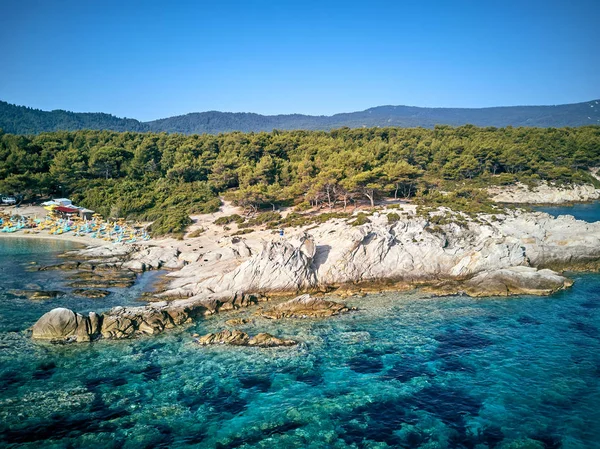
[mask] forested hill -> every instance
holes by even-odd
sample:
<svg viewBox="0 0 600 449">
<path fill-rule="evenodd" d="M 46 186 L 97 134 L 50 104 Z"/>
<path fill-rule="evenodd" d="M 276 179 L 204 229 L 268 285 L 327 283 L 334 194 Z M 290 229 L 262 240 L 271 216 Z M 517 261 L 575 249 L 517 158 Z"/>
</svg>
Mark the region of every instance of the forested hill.
<svg viewBox="0 0 600 449">
<path fill-rule="evenodd" d="M 38 134 L 44 132 L 62 131 L 91 130 L 130 131 L 143 132 L 149 130 L 149 126 L 134 119 L 120 118 L 104 113 L 76 113 L 62 110 L 44 111 L 27 107 L 13 105 L 0 100 L 0 129 L 7 133 L 20 134 Z"/>
<path fill-rule="evenodd" d="M 498 127 L 512 126 L 517 127 L 572 127 L 600 124 L 600 99 L 583 103 L 552 106 L 517 106 L 474 109 L 462 108 L 426 108 L 403 106 L 381 106 L 358 112 L 336 114 L 332 116 L 313 116 L 297 114 L 268 116 L 251 113 L 230 113 L 214 111 L 194 113 L 146 122 L 99 113 L 75 113 L 61 110 L 45 111 L 10 104 L 0 101 L 0 128 L 5 132 L 17 134 L 36 134 L 49 131 L 82 129 L 143 132 L 147 131 L 192 134 L 214 134 L 233 131 L 252 132 L 278 130 L 329 130 L 344 127 L 356 128 L 365 127 L 417 127 L 432 128 L 438 124 L 457 126 L 471 124 L 483 127 L 491 126 Z"/>
</svg>

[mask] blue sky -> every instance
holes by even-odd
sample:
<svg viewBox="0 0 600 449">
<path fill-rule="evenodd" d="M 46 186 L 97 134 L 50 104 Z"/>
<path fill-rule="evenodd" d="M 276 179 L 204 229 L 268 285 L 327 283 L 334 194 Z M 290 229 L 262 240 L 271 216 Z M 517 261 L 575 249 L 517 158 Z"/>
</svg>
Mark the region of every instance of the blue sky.
<svg viewBox="0 0 600 449">
<path fill-rule="evenodd" d="M 288 113 L 325 114 L 354 111 L 385 104 L 442 107 L 479 107 L 503 105 L 572 103 L 600 98 L 600 1 L 594 0 L 377 1 L 253 1 L 215 0 L 211 1 L 3 0 L 0 16 L 0 100 L 48 110 L 63 109 L 85 112 L 103 112 L 146 120 L 205 110 L 256 112 L 266 114 Z"/>
</svg>

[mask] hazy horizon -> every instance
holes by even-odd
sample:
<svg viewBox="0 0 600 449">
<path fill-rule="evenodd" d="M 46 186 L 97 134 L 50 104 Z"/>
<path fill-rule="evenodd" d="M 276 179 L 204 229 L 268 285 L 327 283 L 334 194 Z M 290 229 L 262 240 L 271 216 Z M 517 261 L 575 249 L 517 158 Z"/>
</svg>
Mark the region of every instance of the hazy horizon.
<svg viewBox="0 0 600 449">
<path fill-rule="evenodd" d="M 401 107 L 425 109 L 474 109 L 472 110 L 499 108 L 526 107 L 538 107 L 561 106 L 572 104 L 581 104 L 591 102 L 600 102 L 600 98 L 596 99 L 591 99 L 581 102 L 562 104 L 535 104 L 527 105 L 523 104 L 507 105 L 501 105 L 470 108 L 459 108 L 451 106 L 430 107 L 426 107 L 414 105 L 397 105 L 385 104 L 369 107 L 362 110 L 350 111 L 341 111 L 331 114 L 305 114 L 296 112 L 288 113 L 264 114 L 251 111 L 228 111 L 206 110 L 191 111 L 171 116 L 158 117 L 153 119 L 143 120 L 136 117 L 124 116 L 119 116 L 109 111 L 76 111 L 59 108 L 51 110 L 49 109 L 45 110 L 27 105 L 10 103 L 18 107 L 26 107 L 41 110 L 44 112 L 63 111 L 75 113 L 90 114 L 108 114 L 123 119 L 133 119 L 143 123 L 151 122 L 169 118 L 194 114 L 209 113 L 214 112 L 228 114 L 253 114 L 265 116 L 283 116 L 300 115 L 316 117 L 330 117 L 343 114 L 350 114 L 358 112 L 363 112 L 372 109 L 390 107 Z M 0 97 L 0 101 L 4 101 Z"/>
</svg>

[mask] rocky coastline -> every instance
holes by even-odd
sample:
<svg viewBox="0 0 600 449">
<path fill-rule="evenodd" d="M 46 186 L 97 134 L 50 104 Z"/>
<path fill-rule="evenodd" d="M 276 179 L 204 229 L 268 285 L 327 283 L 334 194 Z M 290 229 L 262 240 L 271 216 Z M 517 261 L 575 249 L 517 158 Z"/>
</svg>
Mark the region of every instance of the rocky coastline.
<svg viewBox="0 0 600 449">
<path fill-rule="evenodd" d="M 376 291 L 418 288 L 435 295 L 463 294 L 473 296 L 548 295 L 572 285 L 572 281 L 559 273 L 569 270 L 597 270 L 600 266 L 600 224 L 579 221 L 570 216 L 552 217 L 548 214 L 515 210 L 492 216 L 482 215 L 459 224 L 455 220 L 433 227 L 429 218 L 419 217 L 411 207 L 401 212 L 401 219 L 391 224 L 386 214 L 399 210 L 382 210 L 371 214 L 369 223 L 355 227 L 342 219 L 334 219 L 310 229 L 301 229 L 291 236 L 264 235 L 260 238 L 221 237 L 217 244 L 200 252 L 183 244 L 176 246 L 156 245 L 102 246 L 66 253 L 67 260 L 60 269 L 77 270 L 72 276 L 84 278 L 95 289 L 108 285 L 94 279 L 100 273 L 110 273 L 113 278 L 151 269 L 168 269 L 163 290 L 154 294 L 151 303 L 137 307 L 117 307 L 99 314 L 95 318 L 75 316 L 76 332 L 68 325 L 67 336 L 55 331 L 52 338 L 45 338 L 39 329 L 33 332 L 33 338 L 86 341 L 101 338 L 117 339 L 154 334 L 217 313 L 251 306 L 278 296 L 292 297 L 302 292 L 337 297 Z M 265 318 L 328 316 L 348 311 L 334 303 L 314 314 L 308 313 L 312 299 L 304 297 L 285 308 L 261 312 Z"/>
<path fill-rule="evenodd" d="M 493 201 L 498 203 L 550 205 L 594 201 L 600 199 L 600 190 L 590 184 L 580 185 L 561 186 L 543 182 L 533 188 L 523 183 L 518 183 L 508 186 L 501 186 L 489 188 L 488 192 Z M 592 176 L 599 179 L 596 171 L 592 171 Z"/>
</svg>

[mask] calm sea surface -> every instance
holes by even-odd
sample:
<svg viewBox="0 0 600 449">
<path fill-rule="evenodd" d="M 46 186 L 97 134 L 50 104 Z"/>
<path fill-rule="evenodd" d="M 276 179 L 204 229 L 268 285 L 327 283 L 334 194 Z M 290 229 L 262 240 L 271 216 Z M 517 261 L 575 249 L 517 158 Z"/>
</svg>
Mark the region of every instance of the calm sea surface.
<svg viewBox="0 0 600 449">
<path fill-rule="evenodd" d="M 51 264 L 59 252 L 69 248 L 64 242 L 0 239 L 0 447 L 64 448 L 69 447 L 118 448 L 192 447 L 215 448 L 600 448 L 600 275 L 574 274 L 574 288 L 550 297 L 520 297 L 508 299 L 434 298 L 418 293 L 385 294 L 347 300 L 360 311 L 333 319 L 274 321 L 259 319 L 241 329 L 295 338 L 303 343 L 294 349 L 202 348 L 194 345 L 190 334 L 221 330 L 228 318 L 253 315 L 254 310 L 223 314 L 159 336 L 128 341 L 99 341 L 91 344 L 59 345 L 32 342 L 25 331 L 45 312 L 60 305 L 80 311 L 101 311 L 118 304 L 139 304 L 137 299 L 155 275 L 144 275 L 132 289 L 117 289 L 105 299 L 82 299 L 69 296 L 43 302 L 13 297 L 8 290 L 38 287 L 68 292 L 63 272 L 27 272 L 30 263 Z M 591 221 L 600 219 L 600 206 L 571 207 L 566 212 Z"/>
</svg>

